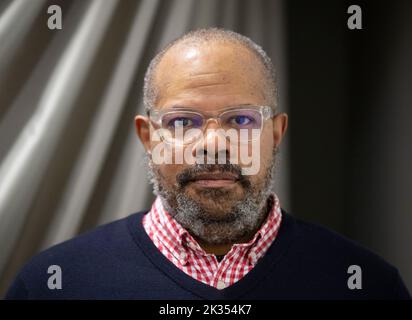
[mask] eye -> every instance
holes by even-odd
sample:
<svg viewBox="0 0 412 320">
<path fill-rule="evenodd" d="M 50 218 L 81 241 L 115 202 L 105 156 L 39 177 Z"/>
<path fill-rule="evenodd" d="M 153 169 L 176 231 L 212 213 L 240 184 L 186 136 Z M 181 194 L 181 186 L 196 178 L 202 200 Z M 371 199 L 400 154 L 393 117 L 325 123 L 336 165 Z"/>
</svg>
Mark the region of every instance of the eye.
<svg viewBox="0 0 412 320">
<path fill-rule="evenodd" d="M 175 117 L 177 118 L 170 119 L 167 124 L 169 126 L 167 127 L 176 128 L 180 127 L 185 128 L 193 125 L 193 121 L 189 118 L 185 117 Z"/>
<path fill-rule="evenodd" d="M 231 118 L 230 119 L 230 124 L 238 126 L 244 126 L 249 125 L 254 121 L 253 118 L 243 115 L 237 115 L 239 116 L 234 116 Z"/>
</svg>

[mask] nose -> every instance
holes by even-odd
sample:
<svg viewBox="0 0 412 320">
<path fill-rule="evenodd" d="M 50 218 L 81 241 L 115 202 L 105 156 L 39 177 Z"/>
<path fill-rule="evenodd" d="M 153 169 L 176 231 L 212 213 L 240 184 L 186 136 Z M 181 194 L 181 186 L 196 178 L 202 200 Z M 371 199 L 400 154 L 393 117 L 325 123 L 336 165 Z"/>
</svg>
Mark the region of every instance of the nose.
<svg viewBox="0 0 412 320">
<path fill-rule="evenodd" d="M 228 140 L 223 130 L 216 119 L 208 119 L 205 126 L 202 138 L 194 145 L 192 151 L 192 155 L 199 160 L 203 160 L 206 164 L 224 164 L 229 163 L 230 155 L 230 148 Z"/>
</svg>

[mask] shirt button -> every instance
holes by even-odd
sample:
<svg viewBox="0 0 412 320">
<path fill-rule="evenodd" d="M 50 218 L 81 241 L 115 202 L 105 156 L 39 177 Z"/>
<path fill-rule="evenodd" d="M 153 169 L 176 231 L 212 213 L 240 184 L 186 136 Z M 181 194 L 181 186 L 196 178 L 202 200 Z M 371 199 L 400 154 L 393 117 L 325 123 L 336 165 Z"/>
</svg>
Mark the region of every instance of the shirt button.
<svg viewBox="0 0 412 320">
<path fill-rule="evenodd" d="M 195 245 L 194 244 L 190 242 L 188 246 L 189 246 L 189 248 L 193 249 L 191 250 L 196 250 L 197 249 Z"/>
<path fill-rule="evenodd" d="M 187 254 L 185 252 L 181 252 L 180 254 L 180 258 L 181 260 L 185 260 L 187 258 Z"/>
<path fill-rule="evenodd" d="M 250 259 L 251 263 L 255 264 L 256 262 L 256 260 L 257 256 L 255 252 L 251 252 L 249 258 L 250 256 Z"/>
<path fill-rule="evenodd" d="M 221 290 L 227 287 L 226 286 L 226 285 L 224 281 L 220 280 L 219 280 L 217 284 L 217 289 Z"/>
</svg>

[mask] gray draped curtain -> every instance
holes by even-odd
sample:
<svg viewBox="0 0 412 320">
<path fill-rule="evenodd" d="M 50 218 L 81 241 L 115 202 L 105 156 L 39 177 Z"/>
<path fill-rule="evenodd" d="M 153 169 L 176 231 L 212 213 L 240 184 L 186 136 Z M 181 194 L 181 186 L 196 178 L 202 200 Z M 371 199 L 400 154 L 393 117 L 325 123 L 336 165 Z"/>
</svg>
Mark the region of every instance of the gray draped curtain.
<svg viewBox="0 0 412 320">
<path fill-rule="evenodd" d="M 151 58 L 168 42 L 191 29 L 210 26 L 225 27 L 245 34 L 263 46 L 274 60 L 278 68 L 281 108 L 286 109 L 284 22 L 282 2 L 265 0 L 166 0 L 129 0 L 52 0 L 3 0 L 0 4 L 0 273 L 0 295 L 2 295 L 15 274 L 28 259 L 41 250 L 72 237 L 93 227 L 149 207 L 153 198 L 143 163 L 143 149 L 134 133 L 134 115 L 143 111 L 141 90 L 144 72 Z M 278 192 L 284 207 L 288 208 L 287 161 L 281 161 L 278 179 Z M 49 30 L 47 25 L 49 5 L 60 5 L 64 21 L 61 30 Z M 281 150 L 282 160 L 287 157 L 287 143 Z"/>
</svg>

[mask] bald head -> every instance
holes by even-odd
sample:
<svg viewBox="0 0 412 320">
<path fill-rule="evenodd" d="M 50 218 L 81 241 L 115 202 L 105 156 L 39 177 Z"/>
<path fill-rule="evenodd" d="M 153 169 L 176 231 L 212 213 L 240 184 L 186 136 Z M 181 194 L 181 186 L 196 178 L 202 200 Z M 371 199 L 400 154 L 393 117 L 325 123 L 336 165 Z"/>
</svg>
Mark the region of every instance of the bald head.
<svg viewBox="0 0 412 320">
<path fill-rule="evenodd" d="M 232 101 L 236 105 L 236 98 L 242 92 L 247 92 L 256 102 L 256 96 L 264 104 L 272 106 L 275 111 L 277 106 L 275 73 L 273 65 L 270 59 L 261 47 L 248 38 L 234 32 L 221 29 L 211 28 L 193 31 L 177 39 L 164 48 L 151 62 L 145 76 L 144 93 L 144 104 L 147 111 L 155 106 L 164 105 L 166 96 L 170 101 L 170 97 L 182 98 L 202 96 L 213 97 L 217 94 L 226 96 L 228 101 Z"/>
</svg>

